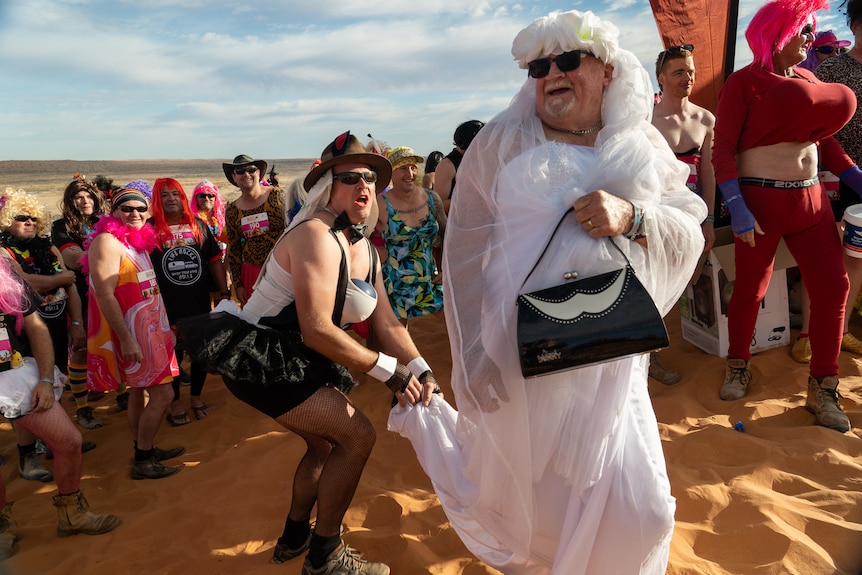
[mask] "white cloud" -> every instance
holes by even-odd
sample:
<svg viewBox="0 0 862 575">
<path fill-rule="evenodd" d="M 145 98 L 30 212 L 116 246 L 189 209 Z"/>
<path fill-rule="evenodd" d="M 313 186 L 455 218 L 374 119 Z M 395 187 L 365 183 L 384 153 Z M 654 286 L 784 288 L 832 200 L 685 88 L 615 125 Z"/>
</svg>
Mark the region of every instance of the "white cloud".
<svg viewBox="0 0 862 575">
<path fill-rule="evenodd" d="M 511 60 L 510 45 L 517 32 L 536 18 L 557 9 L 591 9 L 618 24 L 623 44 L 650 69 L 661 45 L 647 0 L 581 0 L 567 5 L 538 1 L 512 3 L 501 0 L 439 0 L 419 6 L 391 0 L 331 0 L 324 5 L 297 0 L 231 0 L 215 4 L 206 0 L 33 0 L 15 3 L 0 2 L 0 76 L 10 82 L 0 94 L 0 159 L 212 157 L 230 157 L 239 149 L 255 150 L 260 157 L 310 157 L 344 129 L 422 150 L 449 150 L 453 128 L 469 118 L 487 120 L 507 105 L 526 77 Z M 743 0 L 740 7 L 741 21 L 747 22 L 762 0 Z M 837 28 L 844 21 L 835 11 L 820 20 Z M 736 56 L 747 50 L 743 39 Z"/>
</svg>

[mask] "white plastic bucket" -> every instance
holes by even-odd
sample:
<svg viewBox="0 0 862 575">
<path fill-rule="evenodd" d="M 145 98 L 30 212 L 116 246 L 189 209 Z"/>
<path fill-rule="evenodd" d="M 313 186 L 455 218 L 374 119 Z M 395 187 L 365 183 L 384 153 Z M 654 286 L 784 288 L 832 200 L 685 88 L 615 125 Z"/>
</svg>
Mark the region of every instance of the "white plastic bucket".
<svg viewBox="0 0 862 575">
<path fill-rule="evenodd" d="M 844 250 L 847 255 L 857 258 L 862 258 L 862 204 L 856 204 L 846 208 L 843 219 L 844 221 L 844 233 L 843 240 Z"/>
</svg>

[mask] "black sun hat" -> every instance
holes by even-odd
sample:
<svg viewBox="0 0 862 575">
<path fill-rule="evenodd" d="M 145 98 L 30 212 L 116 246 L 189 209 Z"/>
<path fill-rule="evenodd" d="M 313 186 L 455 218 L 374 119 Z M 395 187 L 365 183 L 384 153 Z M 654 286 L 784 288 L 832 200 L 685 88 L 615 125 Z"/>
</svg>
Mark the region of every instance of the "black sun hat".
<svg viewBox="0 0 862 575">
<path fill-rule="evenodd" d="M 242 154 L 235 157 L 232 163 L 223 163 L 223 171 L 228 181 L 232 184 L 236 186 L 236 184 L 233 178 L 233 169 L 239 167 L 251 164 L 257 166 L 261 175 L 262 179 L 267 170 L 267 163 L 262 160 L 256 160 L 249 156 L 244 154 Z"/>
</svg>

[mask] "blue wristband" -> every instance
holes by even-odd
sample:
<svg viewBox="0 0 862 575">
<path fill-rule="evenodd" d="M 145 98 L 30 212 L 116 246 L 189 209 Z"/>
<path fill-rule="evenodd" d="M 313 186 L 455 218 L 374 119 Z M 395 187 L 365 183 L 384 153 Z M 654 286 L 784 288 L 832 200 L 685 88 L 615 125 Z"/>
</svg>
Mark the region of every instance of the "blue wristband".
<svg viewBox="0 0 862 575">
<path fill-rule="evenodd" d="M 862 170 L 860 170 L 858 166 L 854 166 L 847 169 L 839 175 L 839 179 L 854 191 L 862 199 Z"/>
<path fill-rule="evenodd" d="M 748 208 L 742 195 L 737 178 L 718 185 L 730 213 L 731 219 L 731 227 L 734 233 L 738 235 L 754 230 L 755 218 Z"/>
</svg>

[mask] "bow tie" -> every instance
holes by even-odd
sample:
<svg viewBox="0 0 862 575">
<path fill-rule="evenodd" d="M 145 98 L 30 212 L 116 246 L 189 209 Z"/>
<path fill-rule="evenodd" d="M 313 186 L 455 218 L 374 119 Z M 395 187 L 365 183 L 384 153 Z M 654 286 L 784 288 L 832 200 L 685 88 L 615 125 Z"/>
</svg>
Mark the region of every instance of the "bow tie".
<svg viewBox="0 0 862 575">
<path fill-rule="evenodd" d="M 347 230 L 347 237 L 351 244 L 354 244 L 364 238 L 367 227 L 367 225 L 363 223 L 359 224 L 351 224 L 347 217 L 346 212 L 342 212 L 339 216 L 337 216 L 332 227 L 336 231 Z"/>
</svg>

